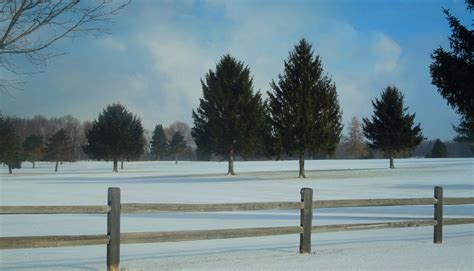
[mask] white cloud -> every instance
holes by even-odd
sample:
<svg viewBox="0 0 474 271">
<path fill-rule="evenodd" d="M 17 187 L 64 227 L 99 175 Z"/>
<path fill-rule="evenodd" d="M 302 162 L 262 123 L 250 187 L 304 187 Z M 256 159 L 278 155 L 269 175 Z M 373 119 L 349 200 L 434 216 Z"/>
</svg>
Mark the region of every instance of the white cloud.
<svg viewBox="0 0 474 271">
<path fill-rule="evenodd" d="M 378 59 L 377 63 L 376 63 L 374 68 L 376 72 L 385 73 L 389 73 L 395 71 L 399 62 L 402 51 L 401 47 L 392 39 L 386 35 L 382 33 L 377 33 L 375 41 L 373 45 L 373 50 L 375 55 Z"/>
<path fill-rule="evenodd" d="M 191 124 L 191 110 L 197 107 L 199 99 L 202 95 L 202 91 L 200 81 L 209 69 L 213 68 L 218 60 L 220 53 L 206 46 L 190 33 L 186 32 L 180 32 L 175 29 L 169 29 L 165 27 L 157 27 L 140 34 L 139 42 L 150 56 L 153 63 L 153 68 L 151 74 L 160 85 L 155 87 L 155 96 L 160 98 L 154 99 L 155 105 L 149 105 L 150 109 L 154 107 L 153 112 L 155 124 L 158 122 L 165 124 L 169 124 L 177 120 L 185 121 Z"/>
<path fill-rule="evenodd" d="M 106 50 L 110 52 L 124 52 L 128 50 L 127 46 L 123 43 L 111 37 L 106 37 L 100 40 L 100 42 L 101 46 Z"/>
</svg>

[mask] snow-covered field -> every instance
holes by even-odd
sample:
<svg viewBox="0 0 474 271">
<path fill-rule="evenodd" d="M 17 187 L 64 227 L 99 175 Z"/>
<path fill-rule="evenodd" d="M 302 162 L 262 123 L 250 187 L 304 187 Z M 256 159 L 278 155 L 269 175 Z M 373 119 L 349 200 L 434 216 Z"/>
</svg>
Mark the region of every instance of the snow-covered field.
<svg viewBox="0 0 474 271">
<path fill-rule="evenodd" d="M 0 167 L 0 205 L 53 205 L 106 204 L 107 187 L 121 187 L 122 202 L 191 203 L 244 202 L 257 201 L 299 201 L 301 187 L 313 187 L 315 199 L 392 198 L 419 197 L 432 197 L 434 185 L 443 185 L 445 197 L 474 197 L 474 159 L 397 159 L 394 170 L 387 169 L 389 160 L 315 160 L 306 162 L 307 180 L 296 180 L 298 161 L 235 162 L 236 176 L 226 176 L 227 162 L 209 162 L 141 162 L 125 163 L 125 169 L 116 174 L 111 172 L 112 163 L 92 162 L 64 163 L 55 174 L 53 163 L 37 163 L 37 169 L 31 169 L 31 163 L 24 163 L 22 168 L 9 175 L 6 167 Z M 319 234 L 313 234 L 312 242 L 314 254 L 298 255 L 299 236 L 295 235 L 153 244 L 121 245 L 121 267 L 125 270 L 287 270 L 367 269 L 378 270 L 388 269 L 407 270 L 433 269 L 456 270 L 474 270 L 474 224 L 444 227 L 444 243 L 438 246 L 432 243 L 432 227 L 378 230 Z M 282 211 L 229 212 L 215 213 L 173 213 L 122 215 L 122 232 L 182 230 L 252 227 L 293 226 L 299 224 L 299 211 Z M 0 250 L 0 270 L 105 270 L 105 246 L 86 246 L 88 247 Z M 0 216 L 0 236 L 103 234 L 106 229 L 106 215 L 16 215 L 12 216 Z M 433 206 L 406 206 L 402 207 L 350 208 L 315 210 L 313 224 L 359 223 L 431 218 L 433 214 Z M 474 217 L 474 205 L 445 206 L 445 217 Z"/>
</svg>

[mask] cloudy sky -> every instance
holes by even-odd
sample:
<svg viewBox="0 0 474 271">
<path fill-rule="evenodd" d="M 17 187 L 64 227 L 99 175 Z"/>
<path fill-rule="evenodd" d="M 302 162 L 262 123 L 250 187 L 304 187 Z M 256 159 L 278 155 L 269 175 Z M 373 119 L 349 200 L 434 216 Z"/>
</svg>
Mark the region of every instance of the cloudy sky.
<svg viewBox="0 0 474 271">
<path fill-rule="evenodd" d="M 325 70 L 336 83 L 345 125 L 354 115 L 359 118 L 369 116 L 372 111 L 371 101 L 388 85 L 396 85 L 405 95 L 405 102 L 411 112 L 416 112 L 416 121 L 421 122 L 424 133 L 428 138 L 452 139 L 454 133 L 450 125 L 458 123 L 458 117 L 432 86 L 429 73 L 430 53 L 439 46 L 448 47 L 449 28 L 442 12 L 442 7 L 448 8 L 466 25 L 471 25 L 472 15 L 466 10 L 464 1 L 378 1 L 374 0 L 366 1 L 269 1 L 153 1 L 135 0 L 115 18 L 109 35 L 79 37 L 56 44 L 56 50 L 67 53 L 52 60 L 37 73 L 23 78 L 25 82 L 20 91 L 13 91 L 11 96 L 0 95 L 1 110 L 8 115 L 30 117 L 40 114 L 50 117 L 70 114 L 81 120 L 93 120 L 108 103 L 121 102 L 141 118 L 145 127 L 151 130 L 157 122 L 166 125 L 178 120 L 192 124 L 191 112 L 197 105 L 202 94 L 200 81 L 209 69 L 214 69 L 216 63 L 223 54 L 229 53 L 249 66 L 254 77 L 254 89 L 264 93 L 269 90 L 269 82 L 283 71 L 283 61 L 298 40 L 304 37 L 311 42 L 315 53 L 321 56 Z"/>
</svg>

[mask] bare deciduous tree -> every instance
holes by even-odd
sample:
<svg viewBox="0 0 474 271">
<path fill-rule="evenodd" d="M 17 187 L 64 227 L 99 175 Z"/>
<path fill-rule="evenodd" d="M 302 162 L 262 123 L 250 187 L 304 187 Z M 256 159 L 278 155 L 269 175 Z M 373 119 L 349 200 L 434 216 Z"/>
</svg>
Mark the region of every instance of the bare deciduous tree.
<svg viewBox="0 0 474 271">
<path fill-rule="evenodd" d="M 50 58 L 60 54 L 52 46 L 61 39 L 74 36 L 79 33 L 97 34 L 103 32 L 107 32 L 103 25 L 114 15 L 130 2 L 126 0 L 96 0 L 92 1 L 66 0 L 0 0 L 0 68 L 11 73 L 23 73 L 16 64 L 17 57 L 24 57 L 33 65 L 43 64 Z M 18 87 L 18 81 L 4 78 L 0 80 L 0 92 L 7 93 L 8 89 Z"/>
<path fill-rule="evenodd" d="M 364 138 L 361 125 L 359 121 L 356 117 L 353 117 L 349 126 L 348 127 L 348 135 L 346 139 L 345 137 L 344 147 L 346 151 L 350 156 L 352 158 L 359 158 L 368 155 L 368 149 L 364 142 Z"/>
<path fill-rule="evenodd" d="M 175 121 L 166 128 L 165 127 L 164 131 L 168 140 L 171 140 L 174 134 L 177 132 L 184 136 L 184 140 L 190 145 L 194 145 L 195 144 L 193 139 L 191 135 L 191 130 L 190 126 L 186 123 L 181 121 Z"/>
</svg>

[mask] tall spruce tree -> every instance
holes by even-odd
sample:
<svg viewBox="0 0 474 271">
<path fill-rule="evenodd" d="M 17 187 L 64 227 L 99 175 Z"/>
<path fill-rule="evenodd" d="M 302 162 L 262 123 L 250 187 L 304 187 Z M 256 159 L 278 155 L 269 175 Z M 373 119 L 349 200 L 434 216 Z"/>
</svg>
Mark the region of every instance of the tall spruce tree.
<svg viewBox="0 0 474 271">
<path fill-rule="evenodd" d="M 43 157 L 44 153 L 44 148 L 43 137 L 40 135 L 30 135 L 24 140 L 23 145 L 24 157 L 26 161 L 30 161 L 32 164 L 32 168 L 35 168 L 35 161 L 39 160 Z"/>
<path fill-rule="evenodd" d="M 0 162 L 8 166 L 9 174 L 12 174 L 12 170 L 17 168 L 21 168 L 22 156 L 22 147 L 20 137 L 16 133 L 11 121 L 7 118 L 0 114 Z"/>
<path fill-rule="evenodd" d="M 109 161 L 113 161 L 113 172 L 118 172 L 118 162 L 127 159 L 137 159 L 144 151 L 145 142 L 144 137 L 144 130 L 140 119 L 128 111 L 125 106 L 118 104 L 113 104 L 107 106 L 93 123 L 91 128 L 87 131 L 86 135 L 88 143 L 83 147 L 84 151 L 90 158 Z"/>
<path fill-rule="evenodd" d="M 253 93 L 253 80 L 250 74 L 250 69 L 241 62 L 229 55 L 224 55 L 216 66 L 215 71 L 210 70 L 201 82 L 203 93 L 203 97 L 197 110 L 193 112 L 194 126 L 192 134 L 198 148 L 206 153 L 211 153 L 228 158 L 228 175 L 235 175 L 233 164 L 235 155 L 249 156 L 262 142 L 262 129 L 264 121 L 263 105 L 260 93 Z"/>
<path fill-rule="evenodd" d="M 150 143 L 151 143 L 151 153 L 155 159 L 156 160 L 160 160 L 164 157 L 163 156 L 167 154 L 168 150 L 168 143 L 165 135 L 164 130 L 162 125 L 156 125 L 154 129 L 152 139 Z"/>
<path fill-rule="evenodd" d="M 369 145 L 371 148 L 383 151 L 390 160 L 390 168 L 394 168 L 394 163 L 393 159 L 396 155 L 407 152 L 421 143 L 424 138 L 422 134 L 422 130 L 420 124 L 414 125 L 415 113 L 411 115 L 407 113 L 408 108 L 404 107 L 404 95 L 394 86 L 388 86 L 382 91 L 380 100 L 376 99 L 372 103 L 375 110 L 371 119 L 363 118 L 363 129 L 365 137 L 369 140 Z"/>
<path fill-rule="evenodd" d="M 271 85 L 272 91 L 267 92 L 269 96 L 268 105 L 268 119 L 271 123 L 273 140 L 271 140 L 277 153 L 281 150 L 291 155 L 296 154 L 299 158 L 299 173 L 298 178 L 306 178 L 304 165 L 305 153 L 320 154 L 333 154 L 340 139 L 342 127 L 341 120 L 342 116 L 337 97 L 336 86 L 328 76 L 324 74 L 320 56 L 314 54 L 312 46 L 303 38 L 289 54 L 288 58 L 284 63 L 284 74 L 279 76 L 278 84 L 272 81 Z"/>
<path fill-rule="evenodd" d="M 67 133 L 65 129 L 61 129 L 49 138 L 49 142 L 46 145 L 46 158 L 50 161 L 55 161 L 55 172 L 59 171 L 58 170 L 58 164 L 67 161 L 73 161 L 74 151 L 74 147 L 70 138 Z"/>
<path fill-rule="evenodd" d="M 182 133 L 176 132 L 173 136 L 169 143 L 169 147 L 170 153 L 174 155 L 176 165 L 178 162 L 178 157 L 186 148 L 187 144 L 185 140 L 183 135 L 180 134 Z"/>
<path fill-rule="evenodd" d="M 460 23 L 459 19 L 454 16 L 447 9 L 443 9 L 451 29 L 452 33 L 450 37 L 450 51 L 446 51 L 441 47 L 435 50 L 431 55 L 433 61 L 430 66 L 430 71 L 432 79 L 432 84 L 438 88 L 438 92 L 446 99 L 448 104 L 461 116 L 461 121 L 459 126 L 454 128 L 458 135 L 455 139 L 457 141 L 469 143 L 472 151 L 474 152 L 474 30 L 468 28 Z M 474 8 L 474 1 L 470 0 L 466 1 L 467 7 L 471 13 Z"/>
<path fill-rule="evenodd" d="M 427 158 L 444 158 L 448 157 L 448 153 L 446 145 L 439 139 L 438 138 L 435 142 L 431 151 L 427 156 Z"/>
</svg>

